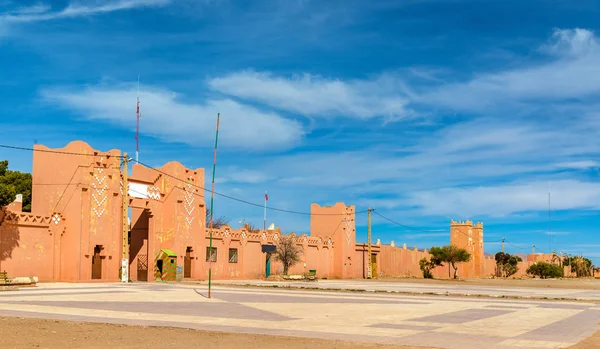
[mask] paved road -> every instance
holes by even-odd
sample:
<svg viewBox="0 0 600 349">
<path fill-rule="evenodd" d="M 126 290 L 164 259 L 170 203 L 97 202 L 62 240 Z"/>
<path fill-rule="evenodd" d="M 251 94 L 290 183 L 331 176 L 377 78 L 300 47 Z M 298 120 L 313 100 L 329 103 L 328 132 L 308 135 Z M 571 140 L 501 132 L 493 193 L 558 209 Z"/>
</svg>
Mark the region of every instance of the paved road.
<svg viewBox="0 0 600 349">
<path fill-rule="evenodd" d="M 38 287 L 0 293 L 0 315 L 21 316 L 114 323 L 181 327 L 198 329 L 295 336 L 397 344 L 431 346 L 445 348 L 563 348 L 580 341 L 600 329 L 600 305 L 594 303 L 471 298 L 459 298 L 432 296 L 411 296 L 396 294 L 327 292 L 321 291 L 242 288 L 214 286 L 211 299 L 206 298 L 205 285 L 167 284 L 42 284 Z"/>
<path fill-rule="evenodd" d="M 223 285 L 244 285 L 267 286 L 277 285 L 281 287 L 291 286 L 292 287 L 304 287 L 328 289 L 351 290 L 373 290 L 380 291 L 420 293 L 429 293 L 444 294 L 448 292 L 453 295 L 482 295 L 499 297 L 500 296 L 513 296 L 537 298 L 564 299 L 570 299 L 594 301 L 600 301 L 600 291 L 596 290 L 574 289 L 543 288 L 521 287 L 505 287 L 474 285 L 450 285 L 430 284 L 403 282 L 386 282 L 355 280 L 320 280 L 317 282 L 278 282 L 254 280 L 238 280 L 234 281 L 216 281 L 216 284 Z"/>
</svg>

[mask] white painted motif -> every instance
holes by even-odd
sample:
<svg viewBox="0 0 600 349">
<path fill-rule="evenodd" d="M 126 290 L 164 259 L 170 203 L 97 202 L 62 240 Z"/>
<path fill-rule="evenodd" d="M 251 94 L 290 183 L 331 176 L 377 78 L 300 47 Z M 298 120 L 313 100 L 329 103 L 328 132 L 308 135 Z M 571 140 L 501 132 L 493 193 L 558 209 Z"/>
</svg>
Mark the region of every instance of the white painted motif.
<svg viewBox="0 0 600 349">
<path fill-rule="evenodd" d="M 159 201 L 161 197 L 160 189 L 154 186 L 148 186 L 147 190 L 147 194 L 148 198 L 154 200 Z"/>
<path fill-rule="evenodd" d="M 186 218 L 186 223 L 190 226 L 191 226 L 194 219 L 192 215 L 193 212 L 195 208 L 193 204 L 194 204 L 195 199 L 194 194 L 194 189 L 191 183 L 187 183 L 184 188 L 184 211 L 185 209 L 187 215 Z"/>
<path fill-rule="evenodd" d="M 347 244 L 349 245 L 351 244 L 352 236 L 352 231 L 353 229 L 351 223 L 351 215 L 352 214 L 348 213 L 345 218 L 346 236 Z"/>
<path fill-rule="evenodd" d="M 93 175 L 91 187 L 92 187 L 92 194 L 91 196 L 94 203 L 93 210 L 97 217 L 101 217 L 105 213 L 105 209 L 104 205 L 107 200 L 107 192 L 108 188 L 107 181 L 107 176 L 103 174 L 103 169 L 98 167 Z"/>
<path fill-rule="evenodd" d="M 60 214 L 55 214 L 52 218 L 52 220 L 56 226 L 57 225 L 60 223 L 61 219 L 62 218 L 58 215 Z"/>
</svg>

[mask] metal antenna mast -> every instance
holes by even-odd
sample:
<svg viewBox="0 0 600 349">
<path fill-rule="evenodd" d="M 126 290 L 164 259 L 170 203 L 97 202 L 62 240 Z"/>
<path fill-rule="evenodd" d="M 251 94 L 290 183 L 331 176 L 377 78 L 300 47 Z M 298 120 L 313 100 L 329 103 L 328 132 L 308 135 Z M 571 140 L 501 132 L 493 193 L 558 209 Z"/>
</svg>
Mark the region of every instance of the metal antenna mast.
<svg viewBox="0 0 600 349">
<path fill-rule="evenodd" d="M 140 161 L 139 160 L 139 121 L 141 116 L 140 111 L 139 93 L 140 89 L 140 83 L 139 74 L 138 77 L 138 84 L 137 93 L 136 114 L 136 137 L 135 135 L 136 143 L 136 162 Z"/>
</svg>

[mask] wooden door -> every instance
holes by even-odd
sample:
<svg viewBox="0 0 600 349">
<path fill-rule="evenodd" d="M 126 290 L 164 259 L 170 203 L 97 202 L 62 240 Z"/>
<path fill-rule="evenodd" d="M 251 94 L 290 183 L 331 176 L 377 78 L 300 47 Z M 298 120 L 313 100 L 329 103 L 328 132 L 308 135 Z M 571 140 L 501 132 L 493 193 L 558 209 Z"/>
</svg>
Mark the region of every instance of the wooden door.
<svg viewBox="0 0 600 349">
<path fill-rule="evenodd" d="M 372 270 L 372 278 L 377 278 L 378 274 L 377 273 L 377 261 L 376 254 L 372 254 L 371 258 Z"/>
<path fill-rule="evenodd" d="M 101 279 L 102 277 L 102 262 L 100 254 L 101 250 L 101 246 L 96 246 L 94 249 L 94 254 L 92 258 L 92 279 Z"/>
<path fill-rule="evenodd" d="M 137 262 L 137 281 L 148 281 L 148 256 L 146 255 L 138 255 Z"/>
<path fill-rule="evenodd" d="M 184 258 L 184 278 L 191 278 L 192 259 L 191 254 L 191 249 L 189 246 L 186 250 L 186 254 Z"/>
</svg>

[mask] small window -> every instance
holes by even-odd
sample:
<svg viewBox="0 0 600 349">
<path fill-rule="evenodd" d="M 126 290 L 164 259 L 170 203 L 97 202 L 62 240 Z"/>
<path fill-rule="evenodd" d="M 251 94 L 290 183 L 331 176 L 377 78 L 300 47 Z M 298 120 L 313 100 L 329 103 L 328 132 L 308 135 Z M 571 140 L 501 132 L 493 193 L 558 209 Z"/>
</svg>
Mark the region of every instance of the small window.
<svg viewBox="0 0 600 349">
<path fill-rule="evenodd" d="M 236 248 L 230 248 L 229 251 L 229 263 L 237 263 L 238 261 L 238 249 Z"/>
<path fill-rule="evenodd" d="M 210 247 L 206 247 L 206 262 L 216 262 L 217 260 L 217 250 L 214 246 L 212 249 L 212 256 L 210 256 Z"/>
<path fill-rule="evenodd" d="M 171 264 L 174 264 L 175 263 L 174 259 L 171 259 Z"/>
</svg>

